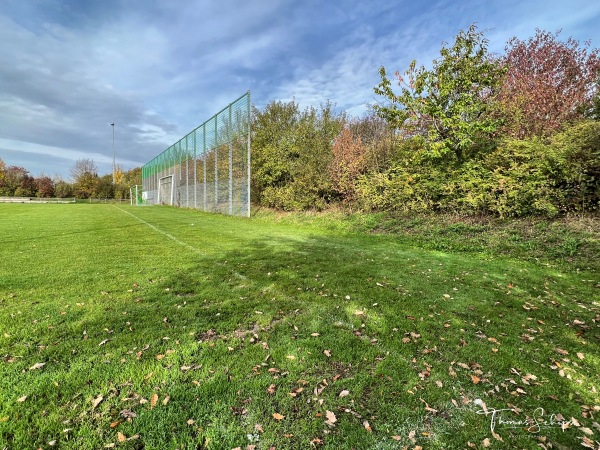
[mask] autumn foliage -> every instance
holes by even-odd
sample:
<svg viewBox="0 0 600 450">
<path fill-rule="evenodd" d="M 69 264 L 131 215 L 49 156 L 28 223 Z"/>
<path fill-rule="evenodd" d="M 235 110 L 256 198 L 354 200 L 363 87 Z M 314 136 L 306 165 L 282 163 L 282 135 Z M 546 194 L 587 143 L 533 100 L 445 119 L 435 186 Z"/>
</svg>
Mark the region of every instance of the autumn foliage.
<svg viewBox="0 0 600 450">
<path fill-rule="evenodd" d="M 334 190 L 347 202 L 355 199 L 355 187 L 357 179 L 365 170 L 367 150 L 360 137 L 355 137 L 350 129 L 347 126 L 334 141 L 332 149 L 333 157 L 330 168 L 331 176 Z"/>
<path fill-rule="evenodd" d="M 588 42 L 581 47 L 578 42 L 570 37 L 565 43 L 558 39 L 559 33 L 552 33 L 538 29 L 534 37 L 526 41 L 513 37 L 506 46 L 506 53 L 502 61 L 507 69 L 503 82 L 499 98 L 505 122 L 503 133 L 511 137 L 522 139 L 534 136 L 548 136 L 566 125 L 582 118 L 586 110 L 591 107 L 598 89 L 597 82 L 600 69 L 599 49 L 590 49 Z"/>
</svg>

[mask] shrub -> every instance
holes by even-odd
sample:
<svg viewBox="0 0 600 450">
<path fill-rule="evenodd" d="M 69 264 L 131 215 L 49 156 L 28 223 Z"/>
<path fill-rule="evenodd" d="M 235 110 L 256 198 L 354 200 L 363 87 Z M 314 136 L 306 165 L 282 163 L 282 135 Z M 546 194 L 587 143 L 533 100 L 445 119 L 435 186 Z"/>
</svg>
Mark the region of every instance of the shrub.
<svg viewBox="0 0 600 450">
<path fill-rule="evenodd" d="M 600 202 L 600 122 L 594 121 L 589 121 L 577 124 L 558 134 L 553 137 L 551 144 L 561 155 L 562 161 L 562 178 L 558 186 L 565 194 L 565 209 L 581 211 L 592 210 L 598 210 Z"/>
</svg>

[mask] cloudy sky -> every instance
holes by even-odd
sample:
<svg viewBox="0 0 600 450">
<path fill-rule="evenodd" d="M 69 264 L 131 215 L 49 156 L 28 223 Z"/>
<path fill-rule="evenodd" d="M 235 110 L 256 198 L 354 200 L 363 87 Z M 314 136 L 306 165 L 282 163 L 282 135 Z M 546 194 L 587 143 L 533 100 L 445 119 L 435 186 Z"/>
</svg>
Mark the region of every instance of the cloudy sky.
<svg viewBox="0 0 600 450">
<path fill-rule="evenodd" d="M 377 69 L 383 64 L 390 72 L 403 71 L 412 59 L 425 66 L 438 55 L 442 42 L 452 42 L 457 32 L 475 22 L 486 34 L 492 51 L 500 53 L 511 36 L 526 39 L 533 36 L 537 27 L 552 32 L 562 29 L 561 38 L 573 37 L 581 42 L 591 39 L 593 47 L 600 47 L 600 2 L 585 0 L 244 0 L 0 0 L 0 157 L 6 164 L 25 167 L 31 174 L 69 177 L 69 170 L 77 159 L 94 159 L 101 175 L 112 173 L 112 126 L 114 121 L 116 160 L 125 170 L 142 165 L 249 89 L 255 106 L 261 108 L 273 100 L 294 100 L 304 107 L 331 101 L 337 109 L 358 117 L 377 99 L 372 88 L 379 83 Z"/>
</svg>

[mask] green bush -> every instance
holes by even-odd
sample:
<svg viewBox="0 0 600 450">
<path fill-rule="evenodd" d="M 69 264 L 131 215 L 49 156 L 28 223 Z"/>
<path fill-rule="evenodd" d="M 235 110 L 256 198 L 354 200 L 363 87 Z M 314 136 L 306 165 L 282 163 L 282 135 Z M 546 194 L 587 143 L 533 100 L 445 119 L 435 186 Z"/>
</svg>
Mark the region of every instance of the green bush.
<svg viewBox="0 0 600 450">
<path fill-rule="evenodd" d="M 562 164 L 562 176 L 558 186 L 565 195 L 564 209 L 580 211 L 598 210 L 600 203 L 600 121 L 589 121 L 577 124 L 554 136 L 551 142 L 552 147 L 561 154 Z"/>
<path fill-rule="evenodd" d="M 481 164 L 490 172 L 489 211 L 504 217 L 512 217 L 528 215 L 537 215 L 556 216 L 564 202 L 564 194 L 556 187 L 562 175 L 562 167 L 560 155 L 553 147 L 544 144 L 541 140 L 535 138 L 527 140 L 509 139 L 500 144 L 495 151 L 485 157 Z"/>
<path fill-rule="evenodd" d="M 334 195 L 334 191 L 329 169 L 330 163 L 333 157 L 332 142 L 342 129 L 345 117 L 334 114 L 332 105 L 328 104 L 319 109 L 311 108 L 301 111 L 296 103 L 271 102 L 263 111 L 254 110 L 253 118 L 252 159 L 252 194 L 262 205 L 287 210 L 310 209 L 323 209 Z"/>
</svg>

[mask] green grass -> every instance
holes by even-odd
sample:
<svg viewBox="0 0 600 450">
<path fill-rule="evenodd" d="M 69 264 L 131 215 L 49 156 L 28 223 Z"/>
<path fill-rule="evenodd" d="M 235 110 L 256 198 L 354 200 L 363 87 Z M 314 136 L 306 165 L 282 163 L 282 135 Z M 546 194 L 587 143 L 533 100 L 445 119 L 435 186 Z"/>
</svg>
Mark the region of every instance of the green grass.
<svg viewBox="0 0 600 450">
<path fill-rule="evenodd" d="M 586 231 L 568 232 L 574 242 L 557 251 L 549 244 L 535 246 L 533 259 L 520 249 L 524 232 L 479 223 L 428 224 L 415 218 L 411 232 L 404 220 L 377 216 L 279 215 L 264 212 L 249 220 L 171 208 L 76 204 L 72 205 L 0 205 L 0 449 L 49 448 L 72 449 L 155 449 L 312 448 L 471 448 L 512 448 L 579 448 L 584 438 L 598 447 L 600 404 L 600 309 L 597 264 L 587 253 L 598 243 Z M 487 411 L 508 409 L 496 414 L 495 435 L 491 431 L 492 415 L 480 414 L 484 403 Z M 538 231 L 563 239 L 552 223 Z M 523 424 L 535 416 L 542 429 Z"/>
</svg>

